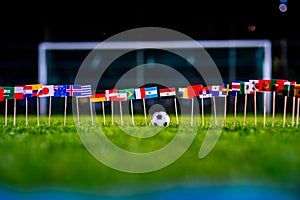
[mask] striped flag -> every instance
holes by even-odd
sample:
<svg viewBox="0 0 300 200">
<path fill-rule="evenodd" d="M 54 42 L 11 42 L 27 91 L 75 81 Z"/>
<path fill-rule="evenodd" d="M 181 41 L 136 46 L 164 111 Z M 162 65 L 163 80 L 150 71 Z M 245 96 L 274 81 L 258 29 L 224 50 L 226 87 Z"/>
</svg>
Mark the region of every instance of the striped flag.
<svg viewBox="0 0 300 200">
<path fill-rule="evenodd" d="M 33 91 L 32 90 L 32 86 L 27 86 L 25 85 L 23 89 L 24 97 L 25 98 L 31 98 L 32 96 Z"/>
<path fill-rule="evenodd" d="M 15 86 L 14 91 L 14 99 L 24 99 L 23 86 Z"/>
<path fill-rule="evenodd" d="M 294 96 L 298 98 L 300 98 L 300 84 L 295 84 L 294 87 Z"/>
<path fill-rule="evenodd" d="M 135 98 L 133 99 L 142 99 L 146 98 L 146 93 L 145 88 L 136 88 L 134 91 L 134 96 Z"/>
<path fill-rule="evenodd" d="M 47 97 L 54 96 L 54 85 L 43 85 L 41 89 L 40 88 L 38 96 L 41 97 Z"/>
<path fill-rule="evenodd" d="M 174 88 L 163 88 L 165 89 L 160 89 L 159 92 L 160 93 L 160 97 L 164 97 L 175 96 L 176 94 L 176 89 Z"/>
<path fill-rule="evenodd" d="M 82 85 L 81 88 L 81 95 L 79 96 L 86 97 L 90 97 L 92 94 L 92 90 L 91 85 Z"/>
<path fill-rule="evenodd" d="M 102 93 L 104 94 L 92 94 L 90 98 L 91 100 L 91 102 L 101 102 L 108 101 L 106 94 Z"/>
<path fill-rule="evenodd" d="M 210 86 L 206 86 L 208 87 L 203 87 L 199 94 L 199 97 L 202 98 L 208 98 L 212 97 L 212 87 Z"/>
<path fill-rule="evenodd" d="M 156 87 L 151 87 L 145 88 L 146 98 L 145 96 L 146 99 L 151 98 L 157 98 L 158 96 L 157 87 L 155 86 Z"/>
<path fill-rule="evenodd" d="M 32 97 L 37 97 L 38 95 L 39 90 L 42 88 L 42 84 L 28 84 L 30 85 L 26 85 L 24 86 L 29 86 L 30 87 L 31 85 L 32 93 Z"/>
</svg>

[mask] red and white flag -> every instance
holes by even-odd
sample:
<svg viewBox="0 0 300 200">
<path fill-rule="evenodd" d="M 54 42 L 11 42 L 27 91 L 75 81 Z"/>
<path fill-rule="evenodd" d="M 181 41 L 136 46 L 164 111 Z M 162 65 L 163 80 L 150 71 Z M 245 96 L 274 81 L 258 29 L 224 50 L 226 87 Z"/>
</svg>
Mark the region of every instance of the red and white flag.
<svg viewBox="0 0 300 200">
<path fill-rule="evenodd" d="M 43 85 L 41 89 L 39 91 L 38 96 L 41 97 L 47 97 L 54 96 L 54 85 Z"/>
<path fill-rule="evenodd" d="M 146 98 L 146 95 L 145 88 L 136 88 L 134 91 L 134 96 L 135 98 L 133 99 L 142 99 Z"/>
<path fill-rule="evenodd" d="M 159 91 L 160 93 L 160 97 L 164 97 L 175 96 L 176 94 L 176 89 L 174 88 L 163 88 L 165 89 L 160 89 Z"/>
</svg>

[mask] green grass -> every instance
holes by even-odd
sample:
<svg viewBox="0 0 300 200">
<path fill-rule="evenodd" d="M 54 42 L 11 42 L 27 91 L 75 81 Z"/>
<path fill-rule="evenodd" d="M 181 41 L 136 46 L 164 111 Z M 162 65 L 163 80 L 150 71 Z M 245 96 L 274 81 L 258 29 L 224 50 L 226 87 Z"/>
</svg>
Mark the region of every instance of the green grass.
<svg viewBox="0 0 300 200">
<path fill-rule="evenodd" d="M 29 125 L 25 126 L 25 117 L 18 115 L 17 126 L 12 125 L 12 118 L 9 118 L 8 126 L 4 126 L 4 118 L 0 123 L 0 184 L 19 189 L 31 189 L 45 187 L 50 187 L 93 192 L 104 192 L 117 191 L 121 193 L 131 191 L 142 191 L 166 187 L 173 184 L 177 185 L 194 184 L 206 185 L 227 184 L 252 184 L 265 185 L 289 189 L 297 189 L 300 185 L 300 128 L 290 127 L 292 119 L 288 118 L 286 127 L 282 128 L 282 120 L 279 115 L 276 119 L 275 127 L 271 127 L 271 120 L 268 116 L 268 124 L 264 128 L 262 116 L 259 117 L 257 126 L 254 126 L 252 117 L 248 115 L 246 127 L 242 125 L 243 117 L 238 117 L 236 126 L 233 125 L 233 117 L 229 116 L 218 141 L 211 152 L 203 159 L 198 159 L 198 153 L 209 126 L 208 120 L 204 127 L 199 127 L 196 137 L 188 150 L 180 158 L 170 165 L 162 169 L 153 172 L 136 174 L 117 171 L 103 164 L 93 157 L 87 150 L 80 139 L 71 116 L 67 118 L 67 126 L 63 126 L 63 116 L 53 116 L 49 127 L 45 116 L 40 119 L 40 126 L 36 126 L 36 116 L 29 116 Z M 159 133 L 150 138 L 141 139 L 122 133 L 117 125 L 112 126 L 108 115 L 107 118 L 107 125 L 102 125 L 102 118 L 98 117 L 98 122 L 103 126 L 107 136 L 111 141 L 126 150 L 136 152 L 149 152 L 163 147 L 175 137 L 178 129 L 173 116 L 171 125 L 162 129 Z M 144 123 L 143 116 L 136 116 L 135 120 L 137 125 L 147 131 L 153 131 L 156 127 L 148 126 Z M 183 117 L 186 134 L 190 134 L 190 117 Z M 132 128 L 129 117 L 125 117 L 125 128 Z M 119 124 L 119 118 L 115 116 L 115 124 Z M 85 119 L 81 123 L 91 123 Z M 221 116 L 217 123 L 222 124 Z M 194 118 L 196 123 L 201 120 Z"/>
</svg>

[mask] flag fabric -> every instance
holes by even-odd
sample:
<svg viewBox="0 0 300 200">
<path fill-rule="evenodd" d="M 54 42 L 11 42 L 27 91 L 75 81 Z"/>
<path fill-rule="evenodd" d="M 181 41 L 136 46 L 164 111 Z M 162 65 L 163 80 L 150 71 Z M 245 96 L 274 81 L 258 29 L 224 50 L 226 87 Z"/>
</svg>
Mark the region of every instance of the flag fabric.
<svg viewBox="0 0 300 200">
<path fill-rule="evenodd" d="M 111 101 L 126 101 L 127 99 L 127 93 L 118 93 L 118 90 L 116 89 L 110 89 L 112 90 L 107 90 L 105 91 L 106 95 L 109 99 Z"/>
<path fill-rule="evenodd" d="M 107 96 L 104 92 L 103 94 L 92 94 L 90 98 L 91 102 L 101 102 L 108 101 Z"/>
<path fill-rule="evenodd" d="M 300 84 L 295 84 L 294 87 L 294 96 L 298 98 L 300 98 Z"/>
<path fill-rule="evenodd" d="M 200 98 L 208 98 L 212 97 L 212 87 L 210 86 L 206 86 L 208 87 L 203 87 L 200 92 L 199 95 Z"/>
<path fill-rule="evenodd" d="M 225 96 L 229 96 L 229 93 L 232 91 L 231 84 L 223 84 L 222 87 L 222 95 Z"/>
<path fill-rule="evenodd" d="M 187 86 L 188 94 L 188 95 L 190 99 L 196 96 L 199 96 L 201 89 L 202 91 L 203 85 L 201 84 L 197 84 L 199 85 L 193 85 Z"/>
<path fill-rule="evenodd" d="M 42 84 L 31 84 L 27 85 L 24 86 L 28 86 L 31 87 L 32 91 L 32 97 L 37 97 L 38 95 L 39 90 L 42 88 Z"/>
<path fill-rule="evenodd" d="M 135 89 L 134 90 L 134 99 L 142 99 L 146 98 L 146 95 L 145 88 L 137 88 Z"/>
<path fill-rule="evenodd" d="M 6 86 L 2 86 L 0 87 L 4 89 L 4 99 L 14 99 L 14 87 Z"/>
<path fill-rule="evenodd" d="M 156 87 L 151 87 L 145 88 L 146 98 L 145 96 L 146 99 L 151 98 L 157 98 L 158 96 L 157 87 L 155 86 Z"/>
<path fill-rule="evenodd" d="M 41 97 L 47 97 L 54 96 L 54 85 L 43 85 L 41 89 L 39 91 L 38 96 Z"/>
<path fill-rule="evenodd" d="M 247 94 L 251 94 L 252 90 L 251 87 L 251 83 L 249 82 L 244 82 L 244 93 Z"/>
<path fill-rule="evenodd" d="M 159 90 L 160 96 L 161 97 L 177 96 L 176 95 L 176 89 L 174 88 L 163 88 L 165 89 L 161 89 Z"/>
<path fill-rule="evenodd" d="M 241 86 L 240 81 L 235 80 L 231 82 L 233 83 L 230 84 L 231 88 L 231 92 L 229 92 L 229 95 L 232 96 L 237 96 L 240 92 L 240 88 Z"/>
<path fill-rule="evenodd" d="M 284 86 L 284 82 L 285 83 L 289 81 L 287 80 L 278 79 L 276 83 L 276 91 L 278 95 L 283 95 Z"/>
<path fill-rule="evenodd" d="M 80 96 L 85 97 L 90 97 L 92 94 L 92 89 L 91 85 L 82 85 L 81 88 L 81 92 Z"/>
<path fill-rule="evenodd" d="M 32 96 L 33 91 L 32 90 L 32 86 L 26 86 L 26 84 L 23 88 L 24 98 L 31 98 Z"/>
<path fill-rule="evenodd" d="M 188 93 L 188 89 L 186 88 L 178 88 L 178 98 L 187 99 L 189 99 Z"/>
<path fill-rule="evenodd" d="M 4 88 L 0 88 L 0 101 L 3 101 L 4 99 Z"/>
<path fill-rule="evenodd" d="M 260 80 L 249 80 L 250 84 L 250 89 L 249 87 L 250 94 L 254 94 L 255 91 L 258 91 L 257 84 L 259 81 Z"/>
<path fill-rule="evenodd" d="M 23 86 L 15 86 L 14 91 L 14 99 L 24 99 Z"/>
<path fill-rule="evenodd" d="M 271 80 L 259 80 L 257 84 L 256 82 L 256 87 L 258 92 L 270 92 L 271 90 Z"/>
<path fill-rule="evenodd" d="M 294 96 L 294 85 L 297 83 L 294 81 L 286 81 L 288 82 L 284 82 L 283 93 L 281 93 L 285 96 Z"/>
<path fill-rule="evenodd" d="M 240 94 L 245 94 L 245 82 L 244 81 L 240 81 Z"/>
<path fill-rule="evenodd" d="M 224 96 L 223 93 L 222 88 L 223 90 L 222 86 L 216 85 L 212 85 L 211 95 L 215 97 L 220 97 Z"/>
<path fill-rule="evenodd" d="M 67 96 L 66 91 L 66 86 L 64 85 L 55 85 L 53 86 L 54 92 L 54 97 L 63 97 Z"/>
<path fill-rule="evenodd" d="M 127 88 L 129 89 L 125 89 L 117 90 L 118 93 L 125 93 L 127 97 L 127 100 L 131 100 L 135 99 L 134 92 L 135 91 L 134 88 Z"/>
<path fill-rule="evenodd" d="M 66 96 L 81 96 L 82 86 L 80 85 L 68 85 L 64 86 L 66 87 Z"/>
</svg>

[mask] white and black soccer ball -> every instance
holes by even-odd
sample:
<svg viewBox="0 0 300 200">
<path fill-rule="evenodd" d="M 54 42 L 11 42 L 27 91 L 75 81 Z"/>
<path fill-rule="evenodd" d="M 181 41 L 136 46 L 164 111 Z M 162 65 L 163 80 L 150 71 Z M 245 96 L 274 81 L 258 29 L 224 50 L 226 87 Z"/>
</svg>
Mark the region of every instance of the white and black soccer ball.
<svg viewBox="0 0 300 200">
<path fill-rule="evenodd" d="M 159 127 L 168 126 L 170 123 L 170 118 L 168 114 L 167 113 L 163 111 L 158 111 L 160 112 L 156 112 L 152 115 L 151 122 L 153 126 L 161 126 Z"/>
</svg>

